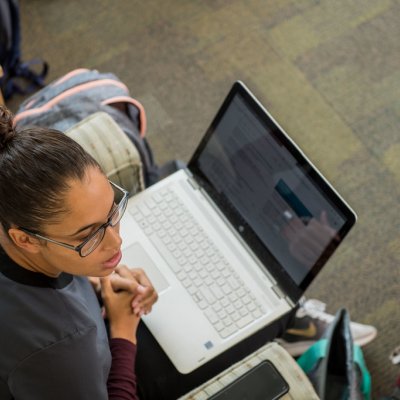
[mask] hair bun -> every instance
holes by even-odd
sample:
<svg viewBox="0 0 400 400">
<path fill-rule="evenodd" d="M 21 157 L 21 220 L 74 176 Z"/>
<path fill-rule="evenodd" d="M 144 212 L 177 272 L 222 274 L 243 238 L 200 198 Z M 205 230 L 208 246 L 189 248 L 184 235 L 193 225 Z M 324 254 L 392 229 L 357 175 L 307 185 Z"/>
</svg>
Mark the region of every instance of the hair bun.
<svg viewBox="0 0 400 400">
<path fill-rule="evenodd" d="M 6 145 L 10 142 L 15 135 L 16 131 L 13 124 L 13 115 L 10 110 L 9 110 L 4 106 L 0 106 L 0 150 L 4 149 Z"/>
</svg>

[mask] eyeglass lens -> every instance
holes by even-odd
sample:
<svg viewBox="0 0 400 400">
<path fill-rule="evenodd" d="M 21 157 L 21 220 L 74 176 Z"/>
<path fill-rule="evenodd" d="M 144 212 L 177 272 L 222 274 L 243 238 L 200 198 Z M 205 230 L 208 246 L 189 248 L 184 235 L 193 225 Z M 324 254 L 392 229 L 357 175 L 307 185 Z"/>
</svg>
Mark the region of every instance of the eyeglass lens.
<svg viewBox="0 0 400 400">
<path fill-rule="evenodd" d="M 107 226 L 99 230 L 81 249 L 81 256 L 85 257 L 95 250 L 102 240 L 103 240 Z M 120 221 L 125 211 L 127 204 L 127 196 L 121 200 L 121 201 L 117 208 L 113 213 L 109 222 L 109 225 L 112 227 L 116 226 Z"/>
</svg>

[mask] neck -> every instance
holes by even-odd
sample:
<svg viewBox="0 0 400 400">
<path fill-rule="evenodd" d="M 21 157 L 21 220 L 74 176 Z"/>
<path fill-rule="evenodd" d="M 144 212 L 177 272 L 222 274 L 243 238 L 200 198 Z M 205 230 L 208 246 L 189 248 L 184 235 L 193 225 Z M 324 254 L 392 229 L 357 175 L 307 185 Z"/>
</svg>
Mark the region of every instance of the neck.
<svg viewBox="0 0 400 400">
<path fill-rule="evenodd" d="M 24 251 L 20 249 L 16 246 L 9 240 L 0 240 L 0 245 L 11 259 L 21 267 L 34 272 L 41 273 L 47 276 L 54 278 L 59 276 L 60 272 L 55 270 L 49 266 L 47 264 L 40 253 L 31 254 Z"/>
</svg>

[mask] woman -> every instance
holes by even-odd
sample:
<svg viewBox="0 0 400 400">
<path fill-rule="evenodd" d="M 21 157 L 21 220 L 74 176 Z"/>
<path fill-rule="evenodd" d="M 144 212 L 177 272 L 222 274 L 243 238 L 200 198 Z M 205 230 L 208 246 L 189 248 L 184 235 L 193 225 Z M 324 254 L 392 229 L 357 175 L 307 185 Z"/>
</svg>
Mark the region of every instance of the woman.
<svg viewBox="0 0 400 400">
<path fill-rule="evenodd" d="M 158 297 L 143 271 L 118 266 L 121 258 L 121 239 L 119 235 L 119 222 L 126 208 L 128 193 L 107 180 L 96 161 L 71 139 L 56 130 L 33 128 L 17 132 L 13 127 L 11 112 L 0 106 L 0 321 L 0 399 L 97 399 L 136 399 L 136 379 L 134 373 L 134 363 L 136 351 L 136 331 L 141 315 L 149 311 Z M 87 277 L 100 277 L 101 293 L 109 322 L 109 340 L 107 334 L 97 297 Z"/>
</svg>

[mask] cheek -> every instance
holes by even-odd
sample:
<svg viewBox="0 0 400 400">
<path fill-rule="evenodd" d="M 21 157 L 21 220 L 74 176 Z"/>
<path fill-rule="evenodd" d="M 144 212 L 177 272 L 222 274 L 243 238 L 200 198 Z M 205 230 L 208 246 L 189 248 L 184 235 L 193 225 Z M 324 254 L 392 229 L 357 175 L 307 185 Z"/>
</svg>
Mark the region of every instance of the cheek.
<svg viewBox="0 0 400 400">
<path fill-rule="evenodd" d="M 97 269 L 99 264 L 98 257 L 94 254 L 84 258 L 80 257 L 78 253 L 73 251 L 68 251 L 68 249 L 65 249 L 66 251 L 51 252 L 50 260 L 55 267 L 60 271 L 75 275 L 90 275 Z"/>
</svg>

